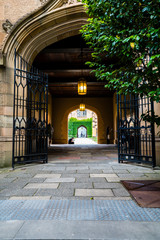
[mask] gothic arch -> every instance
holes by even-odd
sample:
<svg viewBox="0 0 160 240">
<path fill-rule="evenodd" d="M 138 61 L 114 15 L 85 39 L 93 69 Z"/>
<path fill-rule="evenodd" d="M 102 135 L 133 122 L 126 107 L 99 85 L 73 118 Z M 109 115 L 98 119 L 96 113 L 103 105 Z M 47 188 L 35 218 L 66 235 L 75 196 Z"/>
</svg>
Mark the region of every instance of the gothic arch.
<svg viewBox="0 0 160 240">
<path fill-rule="evenodd" d="M 79 105 L 75 105 L 71 107 L 66 109 L 66 111 L 64 112 L 61 124 L 61 132 L 63 132 L 63 139 L 66 139 L 67 141 L 68 131 L 68 117 L 69 113 L 77 109 L 79 109 Z M 100 139 L 102 138 L 101 134 L 104 130 L 105 132 L 105 127 L 103 119 L 101 115 L 101 113 L 96 107 L 86 104 L 84 105 L 86 105 L 86 109 L 88 109 L 96 113 L 97 114 L 98 124 L 98 143 L 100 143 Z"/>
<path fill-rule="evenodd" d="M 77 137 L 79 137 L 78 134 L 78 132 L 80 128 L 84 128 L 86 131 L 86 136 L 84 137 L 87 137 L 87 127 L 83 125 L 80 125 L 77 129 Z"/>
<path fill-rule="evenodd" d="M 19 20 L 13 27 L 7 38 L 4 43 L 2 51 L 4 55 L 6 55 L 8 61 L 13 61 L 14 51 L 15 48 L 24 59 L 29 62 L 32 63 L 37 54 L 43 49 L 49 45 L 65 38 L 79 34 L 79 31 L 82 25 L 86 23 L 87 17 L 85 11 L 84 6 L 81 1 L 75 0 L 70 0 L 66 1 L 62 0 L 50 0 L 39 9 Z"/>
</svg>

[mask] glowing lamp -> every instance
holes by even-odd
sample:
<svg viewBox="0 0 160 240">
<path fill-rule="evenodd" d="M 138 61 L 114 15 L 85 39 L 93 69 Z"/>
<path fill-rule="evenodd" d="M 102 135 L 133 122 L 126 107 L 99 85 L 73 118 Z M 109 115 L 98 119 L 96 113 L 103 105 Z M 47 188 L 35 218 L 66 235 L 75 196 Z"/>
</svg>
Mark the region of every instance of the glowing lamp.
<svg viewBox="0 0 160 240">
<path fill-rule="evenodd" d="M 78 94 L 81 95 L 85 95 L 87 92 L 87 84 L 84 78 L 81 78 L 79 82 L 78 80 Z"/>
<path fill-rule="evenodd" d="M 134 42 L 130 42 L 130 45 L 133 50 L 135 46 L 135 43 Z"/>
<path fill-rule="evenodd" d="M 79 107 L 80 111 L 85 111 L 85 104 L 83 103 L 81 103 Z"/>
</svg>

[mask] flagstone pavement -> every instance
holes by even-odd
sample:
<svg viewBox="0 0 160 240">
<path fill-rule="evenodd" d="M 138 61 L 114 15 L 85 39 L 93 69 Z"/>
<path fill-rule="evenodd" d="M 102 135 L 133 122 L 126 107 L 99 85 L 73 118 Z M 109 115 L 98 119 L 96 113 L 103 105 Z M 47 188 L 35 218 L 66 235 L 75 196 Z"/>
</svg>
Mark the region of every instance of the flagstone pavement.
<svg viewBox="0 0 160 240">
<path fill-rule="evenodd" d="M 52 234 L 52 238 L 46 230 L 43 238 L 40 238 L 40 229 L 35 235 L 25 232 L 26 226 L 31 220 L 38 221 L 36 226 L 41 226 L 42 221 L 63 221 L 71 227 L 72 222 L 68 223 L 67 221 L 80 221 L 80 225 L 87 221 L 87 225 L 91 220 L 93 225 L 98 221 L 108 221 L 108 224 L 113 224 L 117 221 L 128 221 L 137 224 L 137 235 L 139 226 L 137 222 L 157 224 L 160 222 L 160 209 L 143 208 L 139 207 L 122 184 L 120 180 L 160 180 L 160 168 L 151 169 L 151 167 L 128 163 L 118 164 L 117 151 L 115 145 L 78 145 L 52 145 L 49 149 L 49 159 L 48 164 L 38 163 L 16 166 L 14 170 L 10 168 L 0 169 L 0 218 L 1 222 L 0 229 L 0 239 L 95 239 L 139 239 L 142 233 L 132 238 L 119 238 L 113 237 L 113 230 L 112 237 L 106 237 L 96 231 L 94 236 L 83 231 L 72 236 L 68 231 L 64 237 L 62 232 Z M 155 224 L 153 228 L 147 236 L 146 234 L 144 239 L 157 239 L 160 232 Z M 15 225 L 13 232 L 7 233 L 6 228 L 12 223 L 9 221 L 14 221 L 13 225 Z M 152 230 L 156 232 L 152 238 Z M 33 221 L 29 226 L 34 225 Z M 88 225 L 88 230 L 92 226 Z M 19 223 L 15 221 L 24 221 Z"/>
</svg>

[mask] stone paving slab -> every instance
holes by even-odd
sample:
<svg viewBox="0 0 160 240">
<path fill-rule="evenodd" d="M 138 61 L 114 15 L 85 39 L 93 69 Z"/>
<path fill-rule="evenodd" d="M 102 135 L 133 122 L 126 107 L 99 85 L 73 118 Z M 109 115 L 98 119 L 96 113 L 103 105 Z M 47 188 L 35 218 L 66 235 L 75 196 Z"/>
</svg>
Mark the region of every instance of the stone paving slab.
<svg viewBox="0 0 160 240">
<path fill-rule="evenodd" d="M 33 239 L 63 239 L 86 240 L 94 240 L 98 239 L 99 240 L 122 240 L 126 239 L 133 240 L 159 240 L 159 235 L 160 231 L 157 223 L 149 225 L 146 223 L 133 223 L 133 225 L 128 222 L 125 223 L 126 230 L 124 232 L 124 222 L 112 222 L 108 223 L 104 222 L 91 222 L 87 221 L 81 222 L 77 221 L 77 222 L 71 221 L 73 222 L 55 222 L 43 221 L 39 222 L 37 229 L 37 222 L 31 223 L 33 222 L 29 221 L 24 223 L 24 224 L 17 234 L 15 240 L 19 239 L 23 240 L 24 239 L 28 240 Z"/>
<path fill-rule="evenodd" d="M 90 177 L 98 177 L 111 178 L 115 178 L 118 176 L 115 174 L 90 174 Z"/>
<path fill-rule="evenodd" d="M 61 176 L 61 174 L 37 174 L 33 177 L 36 178 L 60 178 Z"/>
<path fill-rule="evenodd" d="M 60 174 L 64 173 L 69 174 L 73 173 L 73 174 L 78 172 L 75 170 L 62 170 L 64 171 L 60 170 L 53 170 L 49 173 L 54 174 Z"/>
<path fill-rule="evenodd" d="M 45 178 L 33 178 L 28 181 L 30 183 L 42 183 L 47 179 Z"/>
<path fill-rule="evenodd" d="M 53 171 L 51 170 L 45 170 L 41 169 L 37 171 L 34 171 L 34 176 L 38 173 L 36 172 L 41 172 L 41 174 L 52 174 Z M 56 173 L 57 175 L 57 170 Z"/>
<path fill-rule="evenodd" d="M 118 189 L 112 189 L 114 196 L 119 197 L 129 197 L 130 196 L 129 192 L 125 189 L 124 188 L 120 188 Z"/>
<path fill-rule="evenodd" d="M 58 185 L 60 184 L 54 183 L 48 183 L 50 184 L 44 183 L 30 183 L 28 184 L 23 188 L 28 189 L 33 189 L 31 188 L 35 189 L 33 188 L 40 189 L 38 188 L 49 189 L 54 189 L 58 188 Z"/>
<path fill-rule="evenodd" d="M 76 189 L 75 192 L 75 196 L 85 196 L 83 197 L 88 196 L 92 197 L 97 196 L 114 196 L 112 191 L 109 189 Z"/>
<path fill-rule="evenodd" d="M 47 200 L 51 199 L 51 196 L 27 196 L 21 197 L 23 196 L 19 197 L 15 196 L 8 199 L 11 200 Z"/>
<path fill-rule="evenodd" d="M 84 181 L 84 183 L 91 182 L 96 183 L 94 182 L 104 183 L 108 182 L 106 180 L 106 178 L 97 178 L 99 177 L 95 178 L 86 178 L 82 177 L 84 178 L 77 178 L 76 181 L 77 182 L 81 183 L 79 182 L 83 183 Z"/>
<path fill-rule="evenodd" d="M 96 222 L 90 221 L 58 221 L 41 220 L 37 221 L 10 221 L 6 222 L 0 221 L 0 239 L 4 240 L 12 240 L 10 239 L 19 240 L 33 240 L 37 239 L 50 240 L 56 239 L 57 240 L 72 240 L 70 239 L 77 240 L 125 240 L 123 239 L 130 240 L 159 240 L 160 230 L 159 223 L 152 223 L 148 224 L 148 222 L 132 222 L 132 225 L 129 221 L 123 222 L 118 221 L 112 222 L 100 221 L 102 222 L 94 221 Z M 123 230 L 125 225 L 125 231 Z M 10 229 L 10 231 L 7 230 Z"/>
<path fill-rule="evenodd" d="M 112 174 L 116 173 L 112 170 L 114 169 L 105 169 L 103 170 L 102 171 L 102 172 L 107 174 L 114 173 Z"/>
<path fill-rule="evenodd" d="M 51 166 L 47 166 L 43 167 L 42 171 L 60 171 L 58 170 L 63 171 L 67 169 L 64 167 L 59 166 L 55 166 L 49 165 Z"/>
<path fill-rule="evenodd" d="M 19 196 L 32 196 L 36 193 L 36 189 L 5 189 L 1 191 L 0 194 L 0 198 L 3 197 Z"/>
<path fill-rule="evenodd" d="M 77 183 L 60 183 L 59 188 L 59 189 L 64 188 L 64 189 L 67 188 L 75 188 L 73 189 L 80 188 L 86 188 L 84 189 L 90 188 L 88 189 L 93 188 L 93 184 L 91 183 L 87 183 L 81 182 L 83 183 L 79 183 L 75 182 Z"/>
<path fill-rule="evenodd" d="M 128 164 L 114 164 L 116 165 L 112 165 L 112 169 L 115 170 L 121 170 L 119 169 L 123 170 L 122 169 L 126 170 L 127 168 L 127 170 L 132 169 L 136 169 L 137 167 L 126 165 Z"/>
<path fill-rule="evenodd" d="M 110 183 L 104 182 L 106 183 L 93 183 L 94 187 L 95 188 L 110 189 L 117 188 L 121 189 L 121 188 L 125 189 L 124 188 L 122 185 L 123 184 L 117 183 L 112 183 L 114 182 Z"/>
<path fill-rule="evenodd" d="M 7 175 L 7 178 L 12 178 L 16 177 L 17 178 L 21 178 L 25 179 L 32 178 L 34 175 L 34 173 L 30 174 L 32 173 L 26 173 L 22 171 L 20 172 L 15 171 L 17 172 L 12 172 Z"/>
<path fill-rule="evenodd" d="M 106 165 L 103 166 L 101 163 L 100 165 L 96 165 L 94 166 L 92 165 L 88 167 L 93 170 L 96 169 L 105 170 L 103 169 L 108 170 L 112 170 L 112 168 L 110 166 Z"/>
<path fill-rule="evenodd" d="M 134 179 L 132 180 L 137 179 L 137 180 L 140 179 L 144 179 L 144 180 L 148 178 L 149 179 L 146 175 L 142 174 L 117 174 L 120 180 L 128 180 L 126 179 L 130 180 Z"/>
<path fill-rule="evenodd" d="M 75 192 L 74 188 L 59 188 L 57 189 L 40 189 L 33 195 L 38 196 L 48 196 L 55 197 L 59 197 L 59 199 L 63 199 L 65 196 L 65 200 L 67 198 L 68 200 L 68 197 L 72 197 L 74 196 L 74 192 Z"/>
<path fill-rule="evenodd" d="M 10 190 L 13 189 L 22 189 L 29 183 L 31 179 L 26 180 L 22 179 L 17 179 L 17 180 L 12 183 L 14 184 L 9 184 L 7 188 Z"/>
<path fill-rule="evenodd" d="M 102 170 L 98 169 L 100 170 L 93 169 L 95 170 L 89 170 L 91 169 L 87 170 L 77 170 L 77 173 L 84 174 L 82 173 L 94 174 L 98 174 L 96 173 L 101 174 L 103 173 Z"/>
<path fill-rule="evenodd" d="M 24 221 L 20 221 L 14 220 L 16 221 L 0 221 L 0 239 L 3 240 L 10 240 L 14 239 L 14 238 L 18 232 L 24 224 Z M 23 236 L 23 238 L 21 240 L 25 238 Z"/>
<path fill-rule="evenodd" d="M 4 183 L 10 183 L 16 180 L 17 178 L 18 177 L 15 177 L 11 178 L 1 178 L 0 181 L 0 185 L 2 185 Z"/>
<path fill-rule="evenodd" d="M 75 182 L 75 178 L 50 178 L 52 179 L 48 178 L 45 180 L 45 183 L 51 183 L 55 182 L 62 183 L 60 182 L 70 183 Z"/>
<path fill-rule="evenodd" d="M 116 169 L 118 170 L 113 170 L 115 174 L 129 174 L 129 171 L 124 169 Z"/>
<path fill-rule="evenodd" d="M 83 178 L 81 179 L 85 178 L 88 178 L 89 176 L 89 174 L 77 174 L 79 173 L 74 174 L 64 173 L 60 176 L 63 178 L 68 177 L 79 178 Z"/>
<path fill-rule="evenodd" d="M 154 173 L 155 174 L 148 173 L 144 174 L 150 179 L 156 179 L 160 180 L 160 174 Z"/>
<path fill-rule="evenodd" d="M 111 178 L 107 177 L 109 178 L 106 178 L 107 182 L 120 182 L 120 178 L 117 177 L 113 178 L 109 177 Z"/>
<path fill-rule="evenodd" d="M 76 166 L 74 167 L 66 167 L 66 170 L 88 170 L 88 166 Z"/>
<path fill-rule="evenodd" d="M 94 200 L 113 200 L 113 197 L 93 197 Z M 122 201 L 126 200 L 124 201 L 132 200 L 132 198 L 130 197 L 114 197 L 114 200 L 124 200 Z"/>
<path fill-rule="evenodd" d="M 150 180 L 153 178 L 150 178 L 144 175 L 145 176 L 135 176 L 131 175 L 133 176 L 125 176 L 118 178 L 121 180 Z"/>
<path fill-rule="evenodd" d="M 139 168 L 131 169 L 133 168 L 129 169 L 130 174 L 131 173 L 154 173 L 154 170 L 147 168 L 142 167 L 144 168 Z"/>
<path fill-rule="evenodd" d="M 128 178 L 133 177 L 144 177 L 145 175 L 145 173 L 134 173 L 130 174 L 132 173 L 125 174 L 121 173 L 117 173 L 117 176 L 121 178 L 125 178 L 130 177 Z"/>
</svg>

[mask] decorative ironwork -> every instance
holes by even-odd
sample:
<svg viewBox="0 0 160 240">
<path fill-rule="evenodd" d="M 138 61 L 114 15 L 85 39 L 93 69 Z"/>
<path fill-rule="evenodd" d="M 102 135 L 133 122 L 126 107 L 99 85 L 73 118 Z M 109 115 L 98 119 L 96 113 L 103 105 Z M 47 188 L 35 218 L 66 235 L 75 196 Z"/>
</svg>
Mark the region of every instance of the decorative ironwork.
<svg viewBox="0 0 160 240">
<path fill-rule="evenodd" d="M 48 144 L 47 140 L 48 136 L 47 137 L 48 108 L 48 76 L 40 71 L 29 64 L 15 51 L 14 81 L 14 100 L 13 123 L 13 155 L 12 166 L 14 167 L 15 164 L 23 163 L 27 163 L 39 161 L 48 162 L 47 153 Z"/>
<path fill-rule="evenodd" d="M 146 121 L 143 119 L 142 115 L 146 113 L 146 112 L 153 116 L 154 111 L 154 107 L 153 103 L 149 98 L 145 97 L 135 96 L 131 95 L 127 96 L 121 95 L 117 95 L 118 128 L 118 154 L 119 162 L 127 161 L 148 164 L 152 165 L 154 167 L 156 162 L 155 155 L 155 141 L 154 124 Z"/>
</svg>

